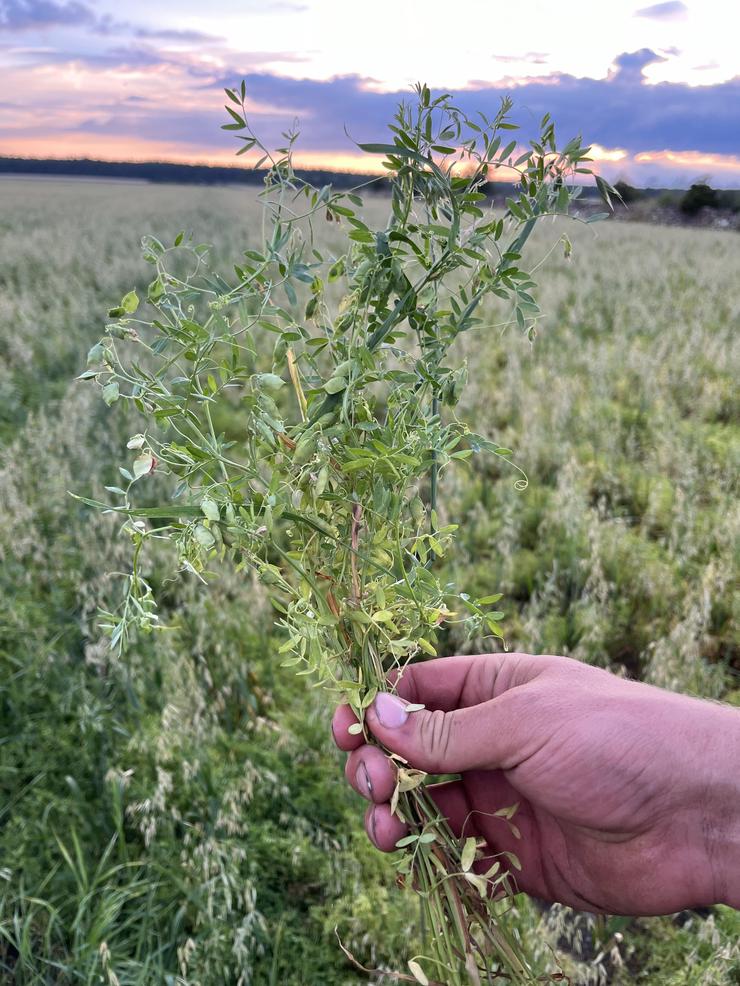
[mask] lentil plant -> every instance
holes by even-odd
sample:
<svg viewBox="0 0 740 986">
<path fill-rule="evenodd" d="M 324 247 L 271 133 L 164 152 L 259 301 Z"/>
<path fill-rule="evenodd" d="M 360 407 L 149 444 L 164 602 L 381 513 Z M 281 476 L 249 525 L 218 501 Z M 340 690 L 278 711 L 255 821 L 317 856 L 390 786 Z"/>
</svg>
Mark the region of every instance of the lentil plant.
<svg viewBox="0 0 740 986">
<path fill-rule="evenodd" d="M 401 104 L 391 127 L 392 143 L 359 145 L 366 153 L 382 155 L 391 182 L 390 216 L 383 228 L 373 229 L 361 218 L 359 195 L 308 186 L 292 169 L 296 132 L 285 133 L 285 146 L 273 153 L 259 141 L 245 115 L 245 87 L 228 91 L 229 128 L 243 142 L 239 154 L 258 148 L 267 168 L 264 194 L 264 244 L 245 251 L 227 278 L 211 267 L 207 248 L 181 233 L 167 246 L 151 234 L 143 238 L 144 259 L 155 269 L 144 303 L 132 289 L 111 312 L 106 335 L 90 352 L 85 378 L 98 380 L 106 404 L 131 403 L 145 418 L 144 430 L 130 437 L 131 468 L 122 468 L 123 486 L 108 487 L 134 548 L 122 607 L 105 614 L 113 648 L 124 649 L 138 635 L 160 627 L 154 595 L 143 573 L 142 555 L 149 543 L 166 540 L 176 547 L 180 569 L 205 582 L 218 558 L 255 571 L 270 595 L 284 635 L 283 664 L 311 676 L 353 707 L 360 721 L 386 680 L 423 654 L 434 655 L 439 629 L 482 639 L 502 638 L 497 592 L 473 596 L 449 582 L 440 566 L 452 548 L 457 524 L 440 521 L 440 489 L 447 472 L 483 452 L 509 462 L 510 450 L 471 429 L 455 412 L 466 385 L 466 364 L 450 365 L 451 347 L 468 331 L 493 332 L 511 324 L 533 337 L 540 313 L 533 293 L 536 285 L 523 253 L 536 222 L 565 213 L 581 189 L 574 176 L 587 173 L 588 151 L 576 137 L 559 151 L 549 117 L 524 153 L 511 136 L 510 101 L 492 118 L 467 116 L 446 94 L 434 98 L 426 86 L 417 86 L 415 104 Z M 519 862 L 513 852 L 486 856 L 473 837 L 458 843 L 427 791 L 425 774 L 400 761 L 391 809 L 410 826 L 397 870 L 419 888 L 429 935 L 424 949 L 397 978 L 427 982 L 534 981 L 533 967 L 520 943 L 507 930 L 505 914 Z M 520 174 L 502 216 L 486 205 L 485 182 L 502 167 Z M 508 313 L 498 326 L 484 325 L 477 309 L 490 295 L 505 301 Z M 152 473 L 170 479 L 169 498 L 154 505 L 141 502 Z M 319 246 L 316 223 L 336 223 L 343 247 L 329 254 Z M 218 422 L 239 407 L 240 429 L 227 435 Z M 512 825 L 515 806 L 501 805 L 498 814 Z M 596 179 L 608 203 L 611 186 Z"/>
<path fill-rule="evenodd" d="M 343 943 L 366 967 L 400 968 L 419 940 L 418 910 L 410 894 L 394 887 L 393 859 L 372 850 L 330 737 L 325 695 L 280 668 L 265 587 L 224 565 L 206 593 L 195 579 L 171 581 L 169 549 L 150 553 L 145 570 L 173 632 L 144 636 L 120 660 L 101 635 L 95 608 L 121 588 L 104 570 L 126 568 L 129 546 L 116 533 L 121 517 L 91 513 L 64 492 L 116 483 L 118 460 L 135 423 L 71 376 L 99 334 L 99 312 L 134 283 L 145 293 L 147 268 L 139 258 L 137 231 L 154 228 L 169 242 L 185 224 L 213 242 L 223 269 L 261 230 L 258 201 L 251 188 L 0 179 L 0 447 L 0 504 L 0 699 L 4 728 L 0 752 L 0 979 L 25 986 L 118 980 L 124 986 L 172 982 L 348 986 L 369 980 L 336 948 L 335 925 Z M 452 358 L 476 360 L 458 412 L 514 449 L 530 480 L 525 494 L 515 491 L 506 459 L 478 456 L 445 477 L 440 512 L 462 520 L 448 568 L 450 579 L 481 595 L 492 585 L 504 592 L 507 638 L 515 651 L 562 653 L 684 691 L 740 704 L 739 597 L 733 582 L 738 536 L 740 301 L 736 236 L 725 232 L 611 222 L 570 228 L 577 264 L 554 253 L 537 297 L 543 313 L 535 346 L 512 334 L 463 334 Z M 736 986 L 740 972 L 740 912 L 727 908 L 626 922 L 547 908 L 519 894 L 506 918 L 510 928 L 533 948 L 538 974 L 557 965 L 576 986 Z M 92 887 L 78 887 L 62 851 L 79 846 L 87 873 L 95 873 L 112 838 L 115 852 Z M 449 629 L 437 635 L 440 653 L 479 649 Z M 548 222 L 533 233 L 527 248 L 544 255 L 553 232 Z M 364 216 L 383 223 L 388 199 L 367 195 Z M 505 318 L 504 299 L 490 298 L 482 310 L 489 324 Z M 319 248 L 337 249 L 337 223 L 321 223 Z M 217 426 L 242 435 L 239 404 Z M 141 492 L 161 482 L 154 471 Z"/>
</svg>

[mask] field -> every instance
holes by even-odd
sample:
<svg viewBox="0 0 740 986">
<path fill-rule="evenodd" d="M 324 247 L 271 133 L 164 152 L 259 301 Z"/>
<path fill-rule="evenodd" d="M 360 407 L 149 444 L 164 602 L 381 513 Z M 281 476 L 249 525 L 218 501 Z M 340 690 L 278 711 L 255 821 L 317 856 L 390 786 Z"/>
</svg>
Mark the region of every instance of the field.
<svg viewBox="0 0 740 986">
<path fill-rule="evenodd" d="M 369 981 L 344 959 L 334 933 L 367 966 L 402 969 L 420 933 L 413 900 L 395 887 L 391 868 L 363 836 L 361 804 L 343 782 L 341 759 L 329 740 L 329 711 L 321 695 L 280 667 L 271 613 L 259 584 L 226 570 L 205 590 L 193 581 L 163 582 L 155 560 L 151 577 L 173 630 L 145 638 L 123 660 L 114 659 L 98 628 L 97 607 L 115 604 L 129 553 L 113 519 L 80 506 L 67 491 L 104 497 L 137 422 L 105 406 L 94 386 L 73 380 L 104 325 L 106 310 L 134 285 L 147 285 L 137 242 L 146 231 L 168 240 L 184 227 L 215 246 L 224 272 L 256 238 L 260 221 L 253 191 L 100 182 L 7 180 L 0 183 L 0 450 L 0 982 L 23 984 L 128 984 L 337 986 Z M 502 310 L 487 310 L 489 326 L 464 338 L 471 379 L 465 409 L 479 430 L 511 449 L 530 480 L 526 493 L 514 489 L 515 472 L 484 462 L 457 472 L 441 490 L 443 509 L 463 522 L 455 577 L 472 592 L 503 592 L 509 648 L 571 655 L 656 684 L 740 705 L 737 573 L 740 443 L 740 243 L 735 233 L 652 227 L 636 223 L 569 227 L 574 258 L 554 252 L 542 269 L 541 307 L 547 315 L 533 346 L 513 327 L 501 333 Z M 553 968 L 553 955 L 574 984 L 641 983 L 660 986 L 740 984 L 740 914 L 727 908 L 651 920 L 599 919 L 519 899 L 510 919 L 535 946 L 542 968 Z M 542 227 L 533 243 L 533 256 L 544 255 L 561 230 Z M 370 199 L 367 213 L 380 218 L 385 203 Z M 446 653 L 472 646 L 448 636 Z"/>
</svg>

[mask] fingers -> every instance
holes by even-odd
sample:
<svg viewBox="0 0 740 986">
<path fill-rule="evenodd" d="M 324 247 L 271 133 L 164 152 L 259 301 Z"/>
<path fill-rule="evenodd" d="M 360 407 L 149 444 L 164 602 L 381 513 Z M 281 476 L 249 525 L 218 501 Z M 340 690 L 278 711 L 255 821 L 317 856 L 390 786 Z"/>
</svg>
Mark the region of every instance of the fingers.
<svg viewBox="0 0 740 986">
<path fill-rule="evenodd" d="M 367 800 L 380 803 L 390 800 L 396 783 L 396 771 L 392 763 L 379 748 L 365 744 L 349 754 L 344 771 L 346 778 L 355 791 Z"/>
<path fill-rule="evenodd" d="M 424 704 L 428 709 L 445 711 L 477 705 L 496 697 L 511 688 L 525 683 L 552 667 L 554 663 L 564 659 L 545 656 L 537 656 L 518 653 L 498 653 L 479 655 L 464 655 L 441 658 L 410 665 L 389 674 L 388 679 L 398 694 L 409 702 Z"/>
<path fill-rule="evenodd" d="M 424 704 L 427 710 L 448 712 L 455 709 L 472 707 L 488 701 L 520 685 L 527 683 L 554 666 L 554 662 L 566 660 L 561 658 L 513 653 L 508 654 L 468 655 L 442 658 L 408 666 L 390 673 L 388 679 L 390 688 L 409 703 Z M 365 742 L 362 734 L 354 735 L 348 732 L 348 728 L 358 721 L 350 706 L 345 704 L 336 709 L 332 723 L 332 732 L 337 746 L 347 752 L 356 749 Z"/>
<path fill-rule="evenodd" d="M 335 711 L 332 719 L 331 728 L 334 740 L 339 749 L 347 752 L 356 749 L 366 741 L 362 734 L 354 735 L 348 732 L 349 727 L 359 721 L 348 704 L 341 704 Z"/>
<path fill-rule="evenodd" d="M 407 711 L 408 701 L 388 693 L 380 693 L 366 712 L 366 722 L 375 737 L 389 750 L 402 756 L 411 766 L 433 773 L 458 773 L 476 769 L 512 769 L 526 756 L 536 738 L 528 728 L 527 711 L 531 712 L 531 695 L 525 686 L 518 686 L 481 704 L 445 712 L 439 709 Z"/>
<path fill-rule="evenodd" d="M 459 839 L 477 835 L 474 820 L 463 784 L 459 780 L 430 786 L 426 790 L 434 801 L 440 815 L 446 819 L 454 836 Z M 385 852 L 395 851 L 397 841 L 408 833 L 408 827 L 395 816 L 390 814 L 390 804 L 380 803 L 367 809 L 365 817 L 365 825 L 368 836 L 376 847 Z"/>
<path fill-rule="evenodd" d="M 384 852 L 391 852 L 395 850 L 397 841 L 404 837 L 408 832 L 407 826 L 391 813 L 390 804 L 371 805 L 367 810 L 365 816 L 365 828 L 370 839 L 377 848 Z"/>
</svg>

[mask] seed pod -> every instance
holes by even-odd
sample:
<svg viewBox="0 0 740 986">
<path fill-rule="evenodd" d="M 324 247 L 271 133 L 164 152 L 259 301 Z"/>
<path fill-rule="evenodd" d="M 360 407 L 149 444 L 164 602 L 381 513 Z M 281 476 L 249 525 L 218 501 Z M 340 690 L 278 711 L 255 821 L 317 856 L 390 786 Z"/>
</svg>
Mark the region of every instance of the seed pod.
<svg viewBox="0 0 740 986">
<path fill-rule="evenodd" d="M 278 337 L 273 350 L 273 365 L 278 368 L 284 364 L 288 347 L 288 342 L 283 335 Z"/>
<path fill-rule="evenodd" d="M 426 512 L 421 498 L 417 494 L 410 504 L 410 511 L 414 522 L 419 528 L 423 524 L 426 518 Z"/>
<path fill-rule="evenodd" d="M 328 472 L 328 468 L 325 464 L 320 470 L 313 488 L 314 495 L 318 498 L 321 497 L 327 486 L 329 474 Z"/>
<path fill-rule="evenodd" d="M 292 460 L 294 465 L 304 465 L 315 451 L 315 443 L 314 436 L 310 434 L 305 434 L 299 441 L 293 453 Z"/>
</svg>

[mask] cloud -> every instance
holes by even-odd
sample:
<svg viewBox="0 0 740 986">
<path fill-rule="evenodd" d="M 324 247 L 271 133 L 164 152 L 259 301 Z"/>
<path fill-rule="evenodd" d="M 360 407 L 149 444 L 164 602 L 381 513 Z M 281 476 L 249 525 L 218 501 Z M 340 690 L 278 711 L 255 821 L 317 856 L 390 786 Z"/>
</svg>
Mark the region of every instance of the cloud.
<svg viewBox="0 0 740 986">
<path fill-rule="evenodd" d="M 453 95 L 467 111 L 495 112 L 503 95 L 513 95 L 517 120 L 529 134 L 544 113 L 550 112 L 562 138 L 581 133 L 587 141 L 609 148 L 623 148 L 630 153 L 668 149 L 691 149 L 706 153 L 736 154 L 740 149 L 740 78 L 712 86 L 692 86 L 674 83 L 647 85 L 642 72 L 647 65 L 664 59 L 648 48 L 635 52 L 623 53 L 615 59 L 615 69 L 607 79 L 580 78 L 563 73 L 510 86 L 481 82 Z M 343 76 L 324 81 L 291 79 L 268 73 L 247 73 L 247 93 L 254 102 L 274 108 L 262 121 L 270 129 L 270 139 L 297 115 L 303 124 L 307 147 L 336 147 L 343 123 L 357 141 L 379 138 L 399 99 L 408 97 L 408 92 L 374 92 L 360 76 Z M 213 87 L 232 86 L 243 74 L 237 67 L 230 75 L 212 80 Z"/>
<path fill-rule="evenodd" d="M 353 141 L 383 140 L 400 99 L 412 99 L 410 91 L 386 91 L 360 75 L 345 75 L 323 80 L 291 78 L 272 67 L 301 57 L 287 51 L 229 53 L 226 69 L 221 48 L 215 61 L 211 51 L 162 50 L 137 37 L 94 53 L 28 52 L 18 70 L 18 91 L 30 107 L 43 99 L 53 110 L 50 137 L 70 148 L 119 148 L 114 154 L 156 158 L 229 159 L 235 144 L 219 127 L 224 121 L 222 89 L 245 78 L 252 125 L 269 146 L 281 146 L 281 132 L 297 118 L 302 132 L 298 146 L 305 155 L 326 161 L 354 153 Z M 524 141 L 533 135 L 539 119 L 548 112 L 556 122 L 561 143 L 577 134 L 601 148 L 597 155 L 605 168 L 633 167 L 639 172 L 665 176 L 683 174 L 698 159 L 721 162 L 740 155 L 740 78 L 712 85 L 652 84 L 644 77 L 647 67 L 666 58 L 650 48 L 618 54 L 607 78 L 597 79 L 557 72 L 542 78 L 474 82 L 452 94 L 466 111 L 496 114 L 501 98 L 511 94 Z M 5 146 L 11 131 L 23 139 L 28 117 L 21 106 L 7 115 Z M 70 77 L 75 90 L 56 83 Z M 122 92 L 119 74 L 129 72 Z M 11 78 L 4 95 L 15 90 Z"/>
<path fill-rule="evenodd" d="M 227 146 L 220 131 L 222 88 L 234 86 L 244 76 L 255 126 L 267 142 L 280 144 L 282 131 L 297 118 L 302 131 L 301 146 L 308 151 L 353 150 L 350 138 L 358 142 L 381 139 L 400 99 L 409 99 L 410 92 L 377 91 L 368 79 L 354 75 L 321 80 L 293 78 L 259 67 L 296 56 L 286 52 L 247 52 L 234 57 L 236 63 L 228 72 L 215 72 L 212 61 L 191 52 L 164 53 L 142 44 L 121 45 L 93 55 L 81 53 L 70 58 L 77 70 L 89 68 L 91 90 L 105 81 L 100 72 L 129 68 L 157 73 L 162 66 L 167 68 L 168 103 L 129 105 L 129 111 L 111 109 L 106 120 L 90 113 L 83 127 L 88 131 L 115 125 L 135 136 L 151 135 L 151 140 L 199 142 L 205 150 Z M 607 79 L 579 78 L 562 72 L 542 79 L 518 80 L 516 85 L 480 81 L 453 95 L 466 110 L 495 113 L 503 96 L 513 95 L 516 121 L 522 126 L 524 136 L 531 136 L 540 118 L 549 111 L 563 139 L 582 133 L 585 140 L 605 148 L 623 148 L 630 156 L 643 152 L 692 150 L 704 154 L 737 154 L 740 150 L 740 78 L 707 87 L 673 83 L 647 84 L 643 74 L 645 67 L 663 59 L 651 49 L 620 53 Z M 62 61 L 67 55 L 38 55 L 39 65 Z M 80 111 L 93 110 L 91 101 L 81 101 Z M 113 88 L 108 92 L 112 107 L 117 95 Z"/>
<path fill-rule="evenodd" d="M 117 45 L 95 53 L 71 50 L 67 51 L 55 50 L 41 54 L 32 54 L 30 60 L 39 65 L 72 65 L 76 67 L 83 66 L 97 70 L 121 70 L 161 66 L 174 63 L 172 59 L 165 58 L 159 50 L 143 45 Z"/>
<path fill-rule="evenodd" d="M 95 14 L 87 5 L 76 0 L 61 3 L 56 0 L 0 0 L 0 30 L 15 31 L 54 27 L 94 26 L 98 20 Z"/>
<path fill-rule="evenodd" d="M 687 6 L 680 0 L 666 0 L 668 1 L 656 4 L 637 10 L 633 16 L 653 19 L 670 20 L 675 20 L 684 18 L 688 11 Z"/>
<path fill-rule="evenodd" d="M 610 81 L 620 84 L 637 85 L 641 84 L 644 76 L 643 71 L 648 65 L 668 61 L 649 48 L 644 48 L 634 52 L 621 54 L 612 62 L 615 67 L 610 76 Z"/>
<path fill-rule="evenodd" d="M 142 28 L 135 29 L 135 36 L 144 39 L 158 40 L 174 42 L 203 42 L 207 43 L 220 42 L 224 42 L 224 38 L 193 30 L 161 29 Z"/>
<path fill-rule="evenodd" d="M 495 54 L 491 56 L 493 60 L 503 63 L 520 63 L 545 64 L 549 56 L 549 53 L 541 52 L 534 52 L 530 51 L 522 55 L 511 55 Z"/>
</svg>

